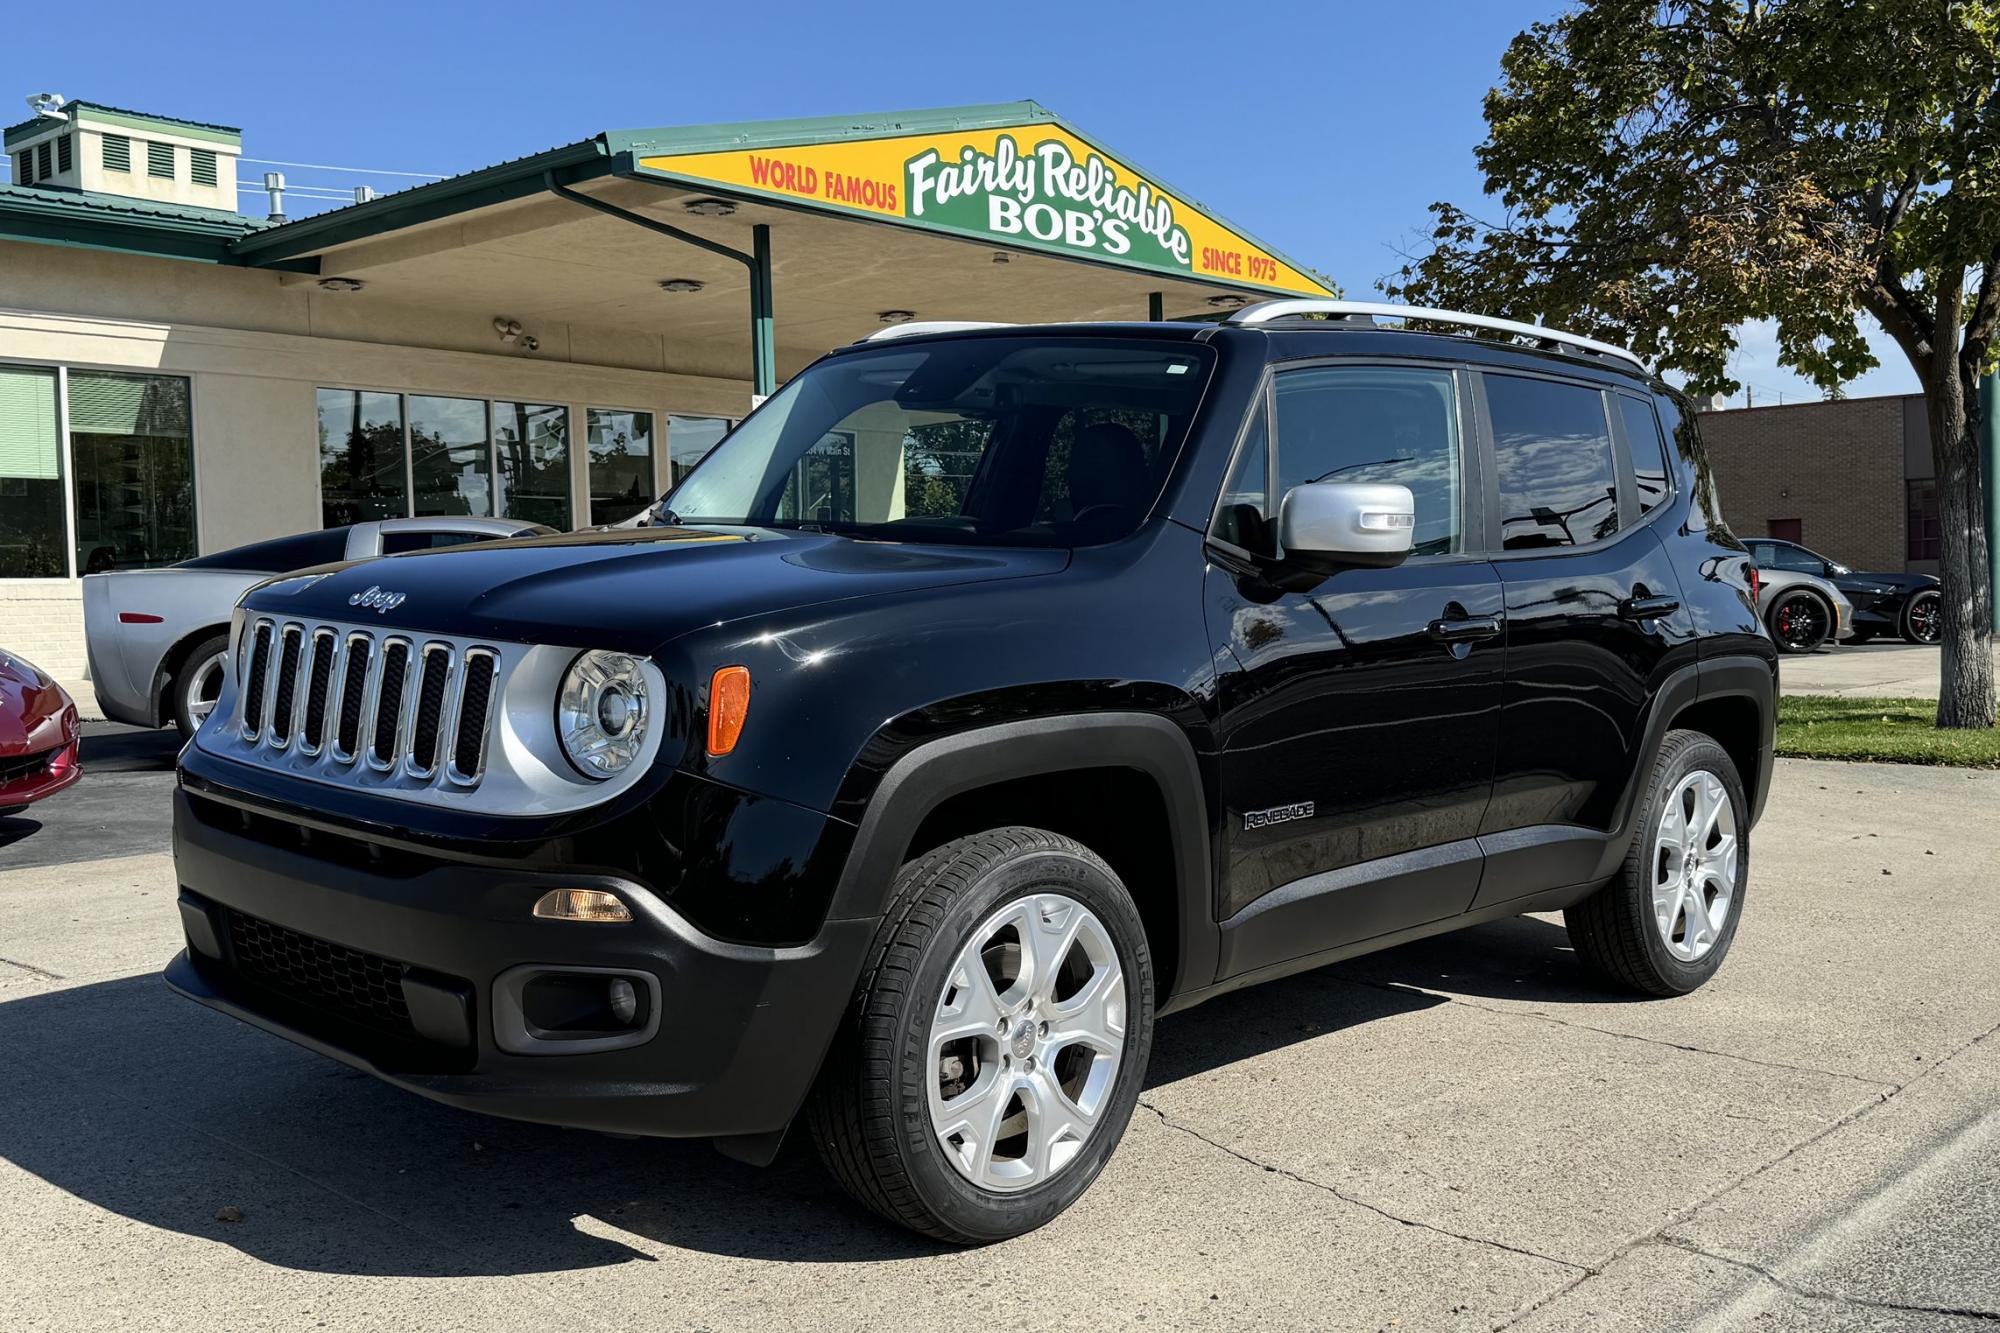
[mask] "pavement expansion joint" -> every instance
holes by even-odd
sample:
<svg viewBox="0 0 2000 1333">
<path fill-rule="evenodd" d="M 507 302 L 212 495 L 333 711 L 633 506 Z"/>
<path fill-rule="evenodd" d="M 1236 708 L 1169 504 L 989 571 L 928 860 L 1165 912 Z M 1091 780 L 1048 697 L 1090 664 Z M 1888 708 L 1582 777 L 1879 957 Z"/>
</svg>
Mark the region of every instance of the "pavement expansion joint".
<svg viewBox="0 0 2000 1333">
<path fill-rule="evenodd" d="M 15 968 L 41 979 L 55 981 L 67 980 L 62 974 L 30 964 L 0 956 L 0 964 Z"/>
<path fill-rule="evenodd" d="M 1398 1214 L 1369 1201 L 1349 1194 L 1336 1187 L 1284 1167 L 1262 1161 L 1170 1117 L 1160 1108 L 1142 1098 L 1137 1105 L 1156 1116 L 1165 1127 L 1187 1135 L 1246 1164 L 1332 1195 L 1343 1202 L 1363 1209 L 1397 1224 L 1427 1231 L 1452 1239 L 1543 1261 L 1578 1272 L 1580 1277 L 1588 1275 L 1591 1270 L 1574 1262 L 1491 1238 L 1463 1233 Z"/>
<path fill-rule="evenodd" d="M 1901 1303 L 1808 1287 L 1784 1278 L 1767 1266 L 1716 1253 L 1679 1238 L 1660 1235 L 1641 1243 L 1673 1249 L 1745 1272 L 1796 1297 L 1860 1309 L 1972 1319 L 2000 1323 L 2000 1311 L 1968 1307 L 1956 1307 Z"/>
<path fill-rule="evenodd" d="M 1535 1009 L 1508 1009 L 1476 1003 L 1453 994 L 1405 983 L 1353 982 L 1352 984 L 1401 993 L 1418 993 L 1456 1005 L 1500 1017 L 1523 1018 L 1604 1036 L 1771 1069 L 1853 1081 L 1892 1093 L 1908 1085 L 1851 1073 L 1758 1058 L 1579 1022 Z"/>
</svg>

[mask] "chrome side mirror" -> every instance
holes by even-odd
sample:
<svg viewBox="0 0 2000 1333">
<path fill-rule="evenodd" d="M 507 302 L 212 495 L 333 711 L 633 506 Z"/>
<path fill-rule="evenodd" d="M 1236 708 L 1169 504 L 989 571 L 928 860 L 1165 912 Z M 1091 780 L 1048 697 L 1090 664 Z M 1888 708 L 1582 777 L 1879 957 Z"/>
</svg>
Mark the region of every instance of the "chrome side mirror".
<svg viewBox="0 0 2000 1333">
<path fill-rule="evenodd" d="M 1397 484 L 1318 482 L 1295 486 L 1285 493 L 1280 508 L 1279 540 L 1284 560 L 1316 566 L 1394 566 L 1406 558 L 1412 549 L 1415 524 L 1414 498 L 1408 487 Z"/>
</svg>

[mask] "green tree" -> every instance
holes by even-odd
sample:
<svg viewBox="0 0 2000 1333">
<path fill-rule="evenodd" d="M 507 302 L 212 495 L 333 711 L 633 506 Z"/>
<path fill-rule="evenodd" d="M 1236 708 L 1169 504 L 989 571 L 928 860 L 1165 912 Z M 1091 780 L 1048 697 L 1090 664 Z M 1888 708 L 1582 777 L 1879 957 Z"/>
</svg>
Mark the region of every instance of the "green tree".
<svg viewBox="0 0 2000 1333">
<path fill-rule="evenodd" d="M 1406 300 L 1560 323 L 1627 341 L 1662 369 L 1684 372 L 1694 392 L 1735 391 L 1726 363 L 1745 320 L 1775 319 L 1782 360 L 1828 392 L 1876 364 L 1855 324 L 1858 310 L 1877 319 L 1911 363 L 1926 398 L 1944 534 L 1940 727 L 1994 725 L 1991 603 L 1978 457 L 1979 377 L 1994 364 L 2000 283 L 2000 1 L 1971 0 L 1587 0 L 1572 11 L 1517 35 L 1502 58 L 1500 81 L 1484 101 L 1488 133 L 1476 157 L 1505 215 L 1485 221 L 1460 205 L 1437 203 L 1432 244 L 1383 286 Z"/>
</svg>

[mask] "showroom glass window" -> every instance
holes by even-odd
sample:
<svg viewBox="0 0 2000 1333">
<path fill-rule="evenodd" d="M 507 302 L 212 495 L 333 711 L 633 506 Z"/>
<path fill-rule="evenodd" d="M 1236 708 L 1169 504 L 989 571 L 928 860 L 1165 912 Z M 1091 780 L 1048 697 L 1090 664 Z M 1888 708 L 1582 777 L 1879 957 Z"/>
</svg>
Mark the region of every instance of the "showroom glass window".
<svg viewBox="0 0 2000 1333">
<path fill-rule="evenodd" d="M 484 400 L 412 395 L 407 399 L 415 516 L 492 516 L 492 461 L 487 423 L 488 404 Z"/>
<path fill-rule="evenodd" d="M 653 418 L 651 413 L 589 407 L 586 414 L 590 524 L 615 524 L 639 512 L 657 497 L 653 474 Z"/>
<path fill-rule="evenodd" d="M 668 419 L 668 438 L 671 472 L 668 482 L 669 487 L 678 484 L 730 430 L 731 422 L 726 419 L 671 415 Z"/>
<path fill-rule="evenodd" d="M 1501 512 L 1501 542 L 1505 550 L 1530 550 L 1585 545 L 1611 537 L 1620 527 L 1616 475 L 1603 395 L 1599 390 L 1545 379 L 1487 373 L 1484 380 L 1491 421 Z"/>
<path fill-rule="evenodd" d="M 409 510 L 409 482 L 406 459 L 401 396 L 397 394 L 322 388 L 317 393 L 323 527 L 408 516 Z"/>
<path fill-rule="evenodd" d="M 189 381 L 185 378 L 76 370 L 68 374 L 68 413 L 74 476 L 76 569 L 80 573 L 164 566 L 195 556 L 193 456 Z"/>
<path fill-rule="evenodd" d="M 54 369 L 0 365 L 0 578 L 64 577 L 67 572 L 61 436 L 58 414 L 58 375 Z"/>
<path fill-rule="evenodd" d="M 491 425 L 497 481 L 495 516 L 538 522 L 563 531 L 571 528 L 568 409 L 561 405 L 498 401 L 491 403 Z"/>
</svg>

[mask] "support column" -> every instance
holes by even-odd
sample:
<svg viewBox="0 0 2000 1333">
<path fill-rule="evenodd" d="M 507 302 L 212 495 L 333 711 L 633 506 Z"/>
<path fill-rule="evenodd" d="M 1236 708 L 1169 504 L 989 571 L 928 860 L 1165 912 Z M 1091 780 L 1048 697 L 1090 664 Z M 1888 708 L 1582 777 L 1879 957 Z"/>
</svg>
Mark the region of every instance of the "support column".
<svg viewBox="0 0 2000 1333">
<path fill-rule="evenodd" d="M 775 392 L 775 348 L 773 302 L 773 280 L 769 225 L 760 223 L 753 226 L 753 245 L 751 271 L 752 368 L 753 394 L 758 402 Z"/>
<path fill-rule="evenodd" d="M 2000 630 L 2000 372 L 1987 374 L 1981 381 L 1980 402 L 1979 454 L 1984 496 L 1984 516 L 1987 545 L 1989 592 L 1994 630 Z"/>
</svg>

